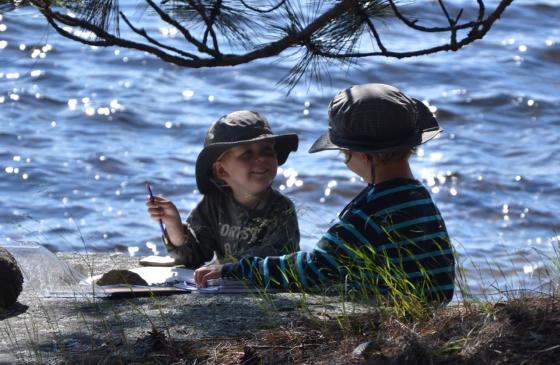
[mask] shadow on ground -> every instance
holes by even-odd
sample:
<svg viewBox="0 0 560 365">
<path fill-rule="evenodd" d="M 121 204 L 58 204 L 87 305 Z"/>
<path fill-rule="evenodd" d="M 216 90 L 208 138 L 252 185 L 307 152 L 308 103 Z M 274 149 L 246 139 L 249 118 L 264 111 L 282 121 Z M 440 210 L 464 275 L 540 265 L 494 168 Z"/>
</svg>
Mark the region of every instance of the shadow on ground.
<svg viewBox="0 0 560 365">
<path fill-rule="evenodd" d="M 0 321 L 8 318 L 17 316 L 27 311 L 29 307 L 18 302 L 17 301 L 14 305 L 9 308 L 5 309 L 4 308 L 0 308 Z"/>
</svg>

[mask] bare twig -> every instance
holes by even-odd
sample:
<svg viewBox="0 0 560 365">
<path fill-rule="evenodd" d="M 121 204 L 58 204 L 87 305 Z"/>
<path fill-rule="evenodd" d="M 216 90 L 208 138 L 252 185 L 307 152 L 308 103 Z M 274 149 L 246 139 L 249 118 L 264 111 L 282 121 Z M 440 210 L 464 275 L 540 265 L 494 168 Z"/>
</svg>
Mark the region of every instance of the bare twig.
<svg viewBox="0 0 560 365">
<path fill-rule="evenodd" d="M 258 13 L 262 13 L 263 14 L 272 12 L 276 10 L 286 3 L 287 0 L 282 0 L 280 1 L 275 5 L 268 9 L 263 10 L 263 9 L 256 8 L 249 5 L 243 0 L 240 0 L 243 5 L 244 6 L 249 9 Z"/>
<path fill-rule="evenodd" d="M 443 1 L 444 0 L 438 0 L 438 2 L 450 26 L 450 45 L 452 48 L 456 47 L 457 41 L 457 36 L 456 21 L 452 20 L 447 10 Z"/>
<path fill-rule="evenodd" d="M 421 26 L 417 24 L 417 20 L 411 20 L 405 17 L 400 11 L 398 7 L 393 0 L 389 0 L 389 3 L 396 17 L 400 20 L 407 26 L 415 30 L 426 32 L 447 32 L 451 31 L 451 27 L 427 27 Z M 471 28 L 477 25 L 478 22 L 483 19 L 478 19 L 480 20 L 463 23 L 464 24 L 455 25 L 455 29 L 458 30 Z M 480 4 L 481 0 L 478 0 Z"/>
</svg>

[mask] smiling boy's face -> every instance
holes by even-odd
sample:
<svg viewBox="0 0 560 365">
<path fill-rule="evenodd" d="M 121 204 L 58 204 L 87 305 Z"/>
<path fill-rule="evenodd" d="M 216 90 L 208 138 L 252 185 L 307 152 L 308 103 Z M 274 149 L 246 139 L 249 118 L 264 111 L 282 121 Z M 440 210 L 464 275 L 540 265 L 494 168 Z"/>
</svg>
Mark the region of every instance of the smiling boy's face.
<svg viewBox="0 0 560 365">
<path fill-rule="evenodd" d="M 225 182 L 232 190 L 235 197 L 250 195 L 258 195 L 266 191 L 274 179 L 277 173 L 278 163 L 273 140 L 262 140 L 264 141 L 253 142 L 236 146 L 230 149 L 217 161 L 213 165 L 213 172 L 215 177 Z"/>
</svg>

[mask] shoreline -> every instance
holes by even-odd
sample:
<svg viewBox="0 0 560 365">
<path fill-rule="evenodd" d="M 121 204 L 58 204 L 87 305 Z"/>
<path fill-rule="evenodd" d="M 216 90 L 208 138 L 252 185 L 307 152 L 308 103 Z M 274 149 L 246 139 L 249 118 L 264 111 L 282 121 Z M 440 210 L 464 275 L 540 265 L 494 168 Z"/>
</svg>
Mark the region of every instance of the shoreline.
<svg viewBox="0 0 560 365">
<path fill-rule="evenodd" d="M 299 363 L 320 364 L 413 364 L 432 363 L 437 364 L 506 363 L 549 364 L 560 355 L 560 305 L 557 296 L 520 297 L 497 303 L 469 302 L 455 304 L 415 319 L 391 316 L 360 303 L 342 302 L 341 298 L 291 293 L 278 293 L 260 297 L 252 295 L 214 295 L 190 294 L 124 299 L 40 298 L 26 284 L 15 308 L 0 314 L 0 364 L 27 363 L 77 363 L 82 364 L 115 363 L 255 364 L 260 363 L 283 364 Z M 96 253 L 86 256 L 94 266 L 84 265 L 84 254 L 58 252 L 58 257 L 79 271 L 92 270 L 94 275 L 113 269 L 137 267 L 139 258 Z"/>
</svg>

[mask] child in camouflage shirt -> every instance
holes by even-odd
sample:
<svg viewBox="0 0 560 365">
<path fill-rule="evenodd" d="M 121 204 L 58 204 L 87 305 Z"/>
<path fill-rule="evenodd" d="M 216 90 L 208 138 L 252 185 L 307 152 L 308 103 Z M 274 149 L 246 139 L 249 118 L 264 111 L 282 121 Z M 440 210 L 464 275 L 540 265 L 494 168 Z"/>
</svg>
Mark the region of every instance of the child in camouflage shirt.
<svg viewBox="0 0 560 365">
<path fill-rule="evenodd" d="M 285 162 L 290 152 L 298 149 L 298 138 L 296 134 L 274 135 L 266 119 L 258 113 L 249 111 L 236 111 L 222 117 L 211 126 L 206 136 L 204 146 L 196 161 L 196 178 L 197 186 L 203 198 L 190 213 L 185 223 L 181 221 L 180 214 L 174 203 L 163 197 L 153 197 L 147 201 L 148 211 L 153 219 L 162 220 L 166 227 L 165 245 L 170 256 L 175 258 L 177 264 L 183 264 L 191 268 L 196 268 L 211 260 L 215 251 L 219 260 L 233 261 L 243 256 L 262 257 L 289 253 L 299 248 L 299 232 L 295 208 L 291 201 L 270 186 L 277 174 L 277 167 Z"/>
</svg>

